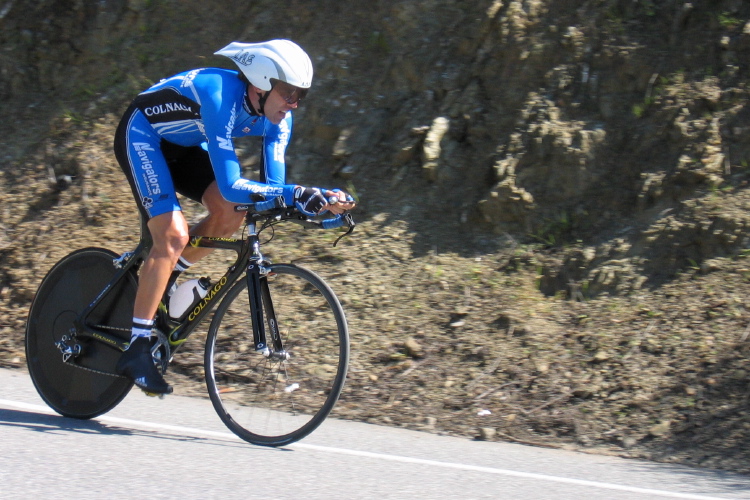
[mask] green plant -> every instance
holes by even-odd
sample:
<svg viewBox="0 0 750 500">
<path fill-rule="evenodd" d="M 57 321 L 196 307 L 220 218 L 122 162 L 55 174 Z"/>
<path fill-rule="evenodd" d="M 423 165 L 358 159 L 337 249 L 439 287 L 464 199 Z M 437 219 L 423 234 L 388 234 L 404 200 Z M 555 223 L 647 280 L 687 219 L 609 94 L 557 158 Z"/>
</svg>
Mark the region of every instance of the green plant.
<svg viewBox="0 0 750 500">
<path fill-rule="evenodd" d="M 537 266 L 535 282 L 535 286 L 537 290 L 541 290 L 541 286 L 542 280 L 544 273 L 544 268 L 541 266 Z"/>
<path fill-rule="evenodd" d="M 672 83 L 675 84 L 679 85 L 684 83 L 685 81 L 685 75 L 686 71 L 683 67 L 674 73 L 672 79 Z"/>
<path fill-rule="evenodd" d="M 353 197 L 355 201 L 359 201 L 360 200 L 360 196 L 357 192 L 352 182 L 353 181 L 347 181 L 345 190 L 347 194 L 348 194 Z"/>
<path fill-rule="evenodd" d="M 65 110 L 62 114 L 63 119 L 66 121 L 77 124 L 83 124 L 85 120 L 81 115 L 77 113 L 70 110 Z"/>
<path fill-rule="evenodd" d="M 741 19 L 734 16 L 727 12 L 723 12 L 717 15 L 718 21 L 722 28 L 728 29 L 732 29 L 736 27 L 742 23 Z"/>
<path fill-rule="evenodd" d="M 435 266 L 434 267 L 433 278 L 436 279 L 440 279 L 444 274 L 444 269 L 439 265 Z"/>
<path fill-rule="evenodd" d="M 644 98 L 644 102 L 633 105 L 632 111 L 634 115 L 638 118 L 642 118 L 648 108 L 654 103 L 654 98 L 651 96 L 647 96 L 649 97 Z"/>
<path fill-rule="evenodd" d="M 528 235 L 546 246 L 551 247 L 562 244 L 570 235 L 573 225 L 567 213 L 561 213 L 555 218 L 549 219 L 545 219 L 544 223 L 536 233 L 531 233 Z"/>
<path fill-rule="evenodd" d="M 386 38 L 384 33 L 380 31 L 375 31 L 371 33 L 368 42 L 368 46 L 374 51 L 380 53 L 386 54 L 390 53 L 391 49 L 389 44 Z"/>
<path fill-rule="evenodd" d="M 467 271 L 466 278 L 467 279 L 471 281 L 480 281 L 481 278 L 483 273 L 483 269 L 481 267 L 477 266 L 473 266 Z"/>
</svg>

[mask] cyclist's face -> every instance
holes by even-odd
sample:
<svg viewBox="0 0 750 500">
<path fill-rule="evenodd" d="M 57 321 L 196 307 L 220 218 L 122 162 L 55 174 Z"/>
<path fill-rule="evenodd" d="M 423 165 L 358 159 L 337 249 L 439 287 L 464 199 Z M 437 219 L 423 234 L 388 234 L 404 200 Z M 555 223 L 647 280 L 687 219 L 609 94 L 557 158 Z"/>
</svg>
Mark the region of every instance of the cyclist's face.
<svg viewBox="0 0 750 500">
<path fill-rule="evenodd" d="M 273 123 L 277 124 L 286 117 L 287 112 L 298 107 L 299 101 L 306 92 L 302 89 L 297 88 L 279 81 L 270 92 L 264 107 L 266 117 Z"/>
<path fill-rule="evenodd" d="M 271 91 L 265 103 L 264 109 L 266 117 L 274 124 L 280 123 L 285 117 L 288 111 L 297 107 L 296 102 L 293 106 L 284 101 L 276 92 Z"/>
</svg>

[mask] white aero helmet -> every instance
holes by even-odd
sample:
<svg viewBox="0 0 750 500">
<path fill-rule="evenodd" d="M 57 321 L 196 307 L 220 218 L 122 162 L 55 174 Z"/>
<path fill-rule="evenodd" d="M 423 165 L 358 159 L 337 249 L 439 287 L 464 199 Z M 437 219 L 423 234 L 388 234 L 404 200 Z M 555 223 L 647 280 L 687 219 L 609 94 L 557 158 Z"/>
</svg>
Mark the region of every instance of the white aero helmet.
<svg viewBox="0 0 750 500">
<path fill-rule="evenodd" d="M 297 44 L 289 40 L 278 39 L 259 43 L 248 43 L 234 42 L 214 53 L 232 59 L 250 82 L 263 91 L 269 91 L 272 87 L 271 79 L 280 80 L 296 87 L 307 89 L 311 86 L 313 71 L 312 63 L 306 52 Z"/>
</svg>

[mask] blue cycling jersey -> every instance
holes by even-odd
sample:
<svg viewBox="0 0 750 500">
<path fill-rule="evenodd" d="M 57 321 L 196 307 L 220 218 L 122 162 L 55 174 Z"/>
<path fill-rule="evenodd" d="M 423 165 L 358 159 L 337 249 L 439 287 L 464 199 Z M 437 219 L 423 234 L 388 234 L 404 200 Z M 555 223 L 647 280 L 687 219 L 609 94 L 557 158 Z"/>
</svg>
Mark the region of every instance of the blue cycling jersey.
<svg viewBox="0 0 750 500">
<path fill-rule="evenodd" d="M 291 112 L 277 125 L 254 112 L 246 95 L 247 84 L 239 78 L 237 71 L 214 68 L 204 68 L 184 72 L 163 80 L 137 96 L 133 103 L 134 110 L 128 119 L 125 140 L 128 147 L 128 158 L 143 205 L 152 216 L 171 210 L 180 209 L 175 197 L 163 195 L 174 191 L 163 155 L 159 154 L 162 139 L 183 147 L 200 146 L 207 150 L 220 193 L 227 201 L 240 204 L 248 203 L 253 195 L 274 196 L 283 195 L 288 204 L 293 203 L 294 185 L 286 185 L 285 153 L 292 133 L 292 117 Z M 232 139 L 243 136 L 263 136 L 263 175 L 265 183 L 242 178 L 240 165 Z"/>
</svg>

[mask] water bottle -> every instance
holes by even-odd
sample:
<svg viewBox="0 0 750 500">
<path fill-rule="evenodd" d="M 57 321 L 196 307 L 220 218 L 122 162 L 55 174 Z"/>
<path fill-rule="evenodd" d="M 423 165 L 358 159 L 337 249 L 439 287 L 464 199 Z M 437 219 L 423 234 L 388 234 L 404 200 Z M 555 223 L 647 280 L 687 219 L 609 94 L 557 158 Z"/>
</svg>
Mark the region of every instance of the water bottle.
<svg viewBox="0 0 750 500">
<path fill-rule="evenodd" d="M 209 278 L 203 277 L 202 278 L 189 280 L 180 285 L 170 297 L 168 310 L 171 318 L 178 319 L 184 315 L 184 313 L 191 309 L 196 305 L 206 296 L 211 285 Z"/>
</svg>

